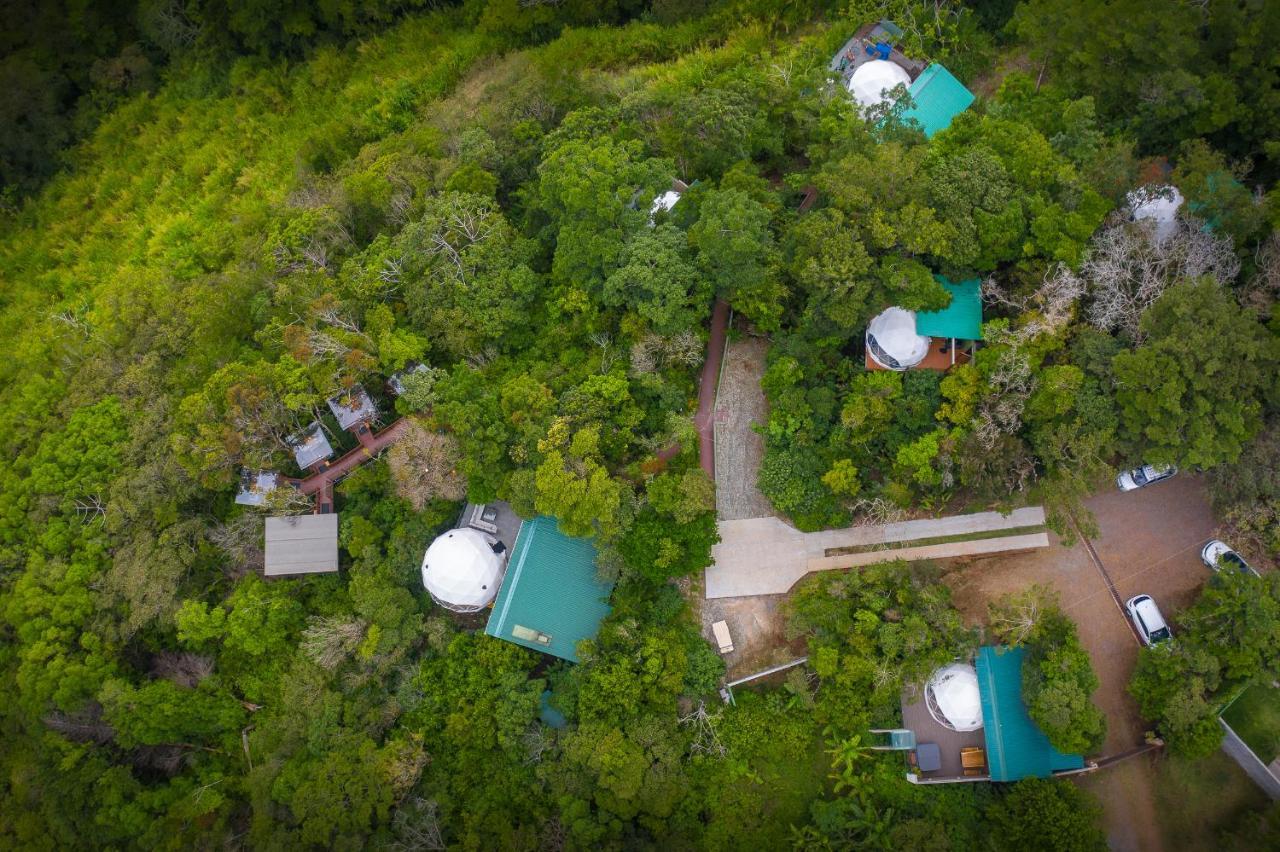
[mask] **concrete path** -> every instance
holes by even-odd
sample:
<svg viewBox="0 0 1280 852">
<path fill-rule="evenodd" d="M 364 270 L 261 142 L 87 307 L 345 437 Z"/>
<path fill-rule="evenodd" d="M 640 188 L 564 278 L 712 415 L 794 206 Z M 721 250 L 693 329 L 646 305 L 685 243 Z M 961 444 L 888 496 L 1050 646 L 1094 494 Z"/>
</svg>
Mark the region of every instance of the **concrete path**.
<svg viewBox="0 0 1280 852">
<path fill-rule="evenodd" d="M 900 559 L 913 560 L 932 559 L 1048 547 L 1049 541 L 1045 532 L 920 546 L 841 553 L 842 548 L 861 548 L 947 536 L 998 531 L 1044 525 L 1043 508 L 1027 506 L 1006 516 L 993 512 L 808 533 L 802 533 L 774 516 L 722 521 L 718 524 L 721 540 L 712 550 L 713 563 L 706 571 L 706 598 L 716 598 L 786 593 L 800 578 L 813 571 L 841 569 Z"/>
</svg>

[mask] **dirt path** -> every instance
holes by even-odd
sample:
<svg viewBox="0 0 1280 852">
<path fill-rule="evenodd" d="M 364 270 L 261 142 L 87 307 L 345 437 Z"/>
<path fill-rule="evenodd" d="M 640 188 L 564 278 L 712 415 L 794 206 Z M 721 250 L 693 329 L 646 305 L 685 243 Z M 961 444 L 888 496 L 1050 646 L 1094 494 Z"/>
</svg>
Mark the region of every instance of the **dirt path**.
<svg viewBox="0 0 1280 852">
<path fill-rule="evenodd" d="M 761 338 L 745 337 L 730 342 L 720 380 L 713 416 L 717 511 L 720 521 L 774 516 L 772 505 L 757 488 L 756 480 L 764 452 L 764 438 L 751 427 L 767 422 L 768 406 L 760 382 L 764 372 L 768 341 Z"/>
<path fill-rule="evenodd" d="M 1103 822 L 1109 848 L 1114 852 L 1160 852 L 1164 847 L 1159 827 L 1159 817 L 1154 786 L 1155 780 L 1154 761 L 1161 758 L 1150 755 L 1141 755 L 1100 771 L 1079 777 L 1078 784 L 1093 794 L 1103 805 Z"/>
</svg>

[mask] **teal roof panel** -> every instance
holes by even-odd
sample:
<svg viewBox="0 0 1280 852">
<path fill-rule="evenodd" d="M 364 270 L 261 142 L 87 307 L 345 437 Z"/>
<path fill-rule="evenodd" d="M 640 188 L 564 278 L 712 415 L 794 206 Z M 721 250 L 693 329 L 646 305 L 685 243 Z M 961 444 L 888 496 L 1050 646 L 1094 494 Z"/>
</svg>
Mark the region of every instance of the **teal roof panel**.
<svg viewBox="0 0 1280 852">
<path fill-rule="evenodd" d="M 964 111 L 973 103 L 976 97 L 942 65 L 935 63 L 928 66 L 907 90 L 914 105 L 902 113 L 903 121 L 913 120 L 921 124 L 926 138 L 930 138 L 947 127 L 955 116 Z"/>
<path fill-rule="evenodd" d="M 579 641 L 595 637 L 601 621 L 611 611 L 607 602 L 613 586 L 596 579 L 596 550 L 591 540 L 569 537 L 559 531 L 555 519 L 543 516 L 524 522 L 516 539 L 504 579 L 485 630 L 486 634 L 577 663 L 576 645 Z"/>
<path fill-rule="evenodd" d="M 955 283 L 943 276 L 935 275 L 935 279 L 952 295 L 950 306 L 939 311 L 916 313 L 916 330 L 918 334 L 927 336 L 968 340 L 982 340 L 982 311 L 979 279 L 975 278 Z"/>
<path fill-rule="evenodd" d="M 1022 668 L 1025 652 L 1021 647 L 985 646 L 979 650 L 976 667 L 983 715 L 983 729 L 991 781 L 1014 781 L 1029 777 L 1048 777 L 1058 771 L 1084 768 L 1083 756 L 1061 753 L 1052 747 L 1044 734 L 1030 718 L 1022 698 Z"/>
</svg>

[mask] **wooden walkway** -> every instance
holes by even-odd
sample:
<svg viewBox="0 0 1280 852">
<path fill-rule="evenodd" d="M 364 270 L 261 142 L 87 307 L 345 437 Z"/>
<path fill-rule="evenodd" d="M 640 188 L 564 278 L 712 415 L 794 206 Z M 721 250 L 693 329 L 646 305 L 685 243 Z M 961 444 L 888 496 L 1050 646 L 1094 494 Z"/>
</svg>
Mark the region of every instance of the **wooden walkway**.
<svg viewBox="0 0 1280 852">
<path fill-rule="evenodd" d="M 301 481 L 299 491 L 305 495 L 316 495 L 317 509 L 321 513 L 332 511 L 334 485 L 361 465 L 375 457 L 392 444 L 402 435 L 409 425 L 408 418 L 402 418 L 381 432 L 375 433 L 363 424 L 352 432 L 361 444 L 330 464 Z"/>
<path fill-rule="evenodd" d="M 702 469 L 714 482 L 715 476 L 714 425 L 715 404 L 719 373 L 724 355 L 729 313 L 729 306 L 722 300 L 717 299 L 713 309 L 706 357 L 699 381 L 698 408 L 694 421 L 699 435 L 699 456 Z"/>
</svg>

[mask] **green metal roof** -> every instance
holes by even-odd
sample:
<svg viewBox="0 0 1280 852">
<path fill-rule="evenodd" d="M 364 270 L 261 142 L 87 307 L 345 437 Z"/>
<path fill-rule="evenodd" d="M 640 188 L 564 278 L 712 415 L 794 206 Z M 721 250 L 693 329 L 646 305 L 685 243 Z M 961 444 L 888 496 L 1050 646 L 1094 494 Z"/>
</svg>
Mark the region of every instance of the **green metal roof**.
<svg viewBox="0 0 1280 852">
<path fill-rule="evenodd" d="M 907 90 L 915 106 L 903 111 L 903 121 L 914 120 L 922 126 L 925 136 L 929 138 L 949 126 L 954 116 L 966 110 L 976 97 L 943 66 L 935 63 L 928 66 Z"/>
<path fill-rule="evenodd" d="M 916 330 L 918 334 L 932 337 L 982 340 L 982 313 L 979 279 L 975 278 L 955 283 L 943 276 L 935 275 L 935 279 L 952 295 L 950 306 L 939 311 L 916 313 Z"/>
<path fill-rule="evenodd" d="M 1021 672 L 1024 655 L 1023 648 L 984 646 L 979 651 L 976 665 L 982 709 L 987 757 L 991 781 L 1014 781 L 1029 777 L 1048 777 L 1057 771 L 1083 768 L 1084 763 L 1082 755 L 1063 754 L 1052 747 L 1046 737 L 1030 718 L 1022 698 L 1022 683 Z"/>
<path fill-rule="evenodd" d="M 596 550 L 591 540 L 568 537 L 559 531 L 555 519 L 544 516 L 523 523 L 517 537 L 503 582 L 485 631 L 489 635 L 577 663 L 576 644 L 595 636 L 601 621 L 610 611 L 607 601 L 613 585 L 599 582 L 596 575 Z M 546 637 L 546 642 L 539 641 L 539 635 Z"/>
</svg>

